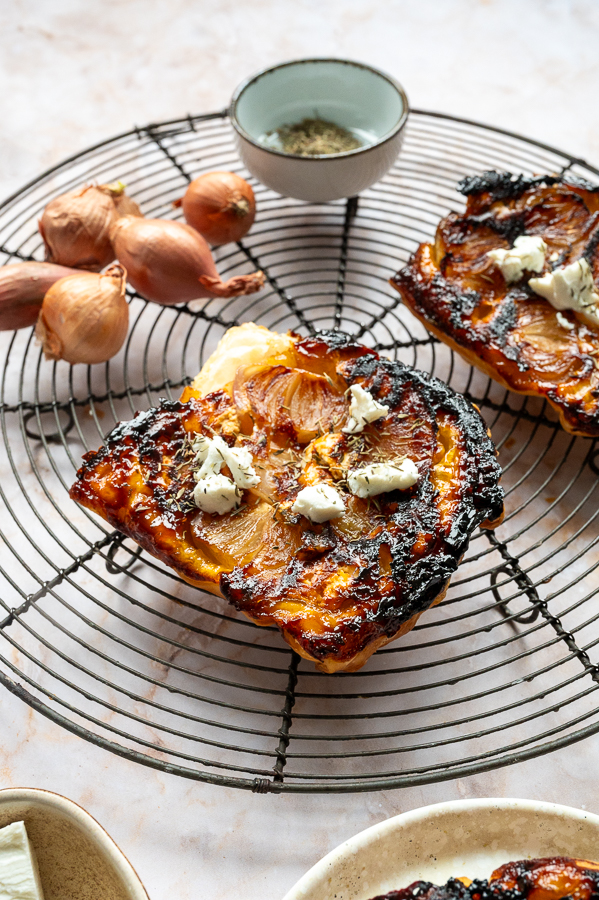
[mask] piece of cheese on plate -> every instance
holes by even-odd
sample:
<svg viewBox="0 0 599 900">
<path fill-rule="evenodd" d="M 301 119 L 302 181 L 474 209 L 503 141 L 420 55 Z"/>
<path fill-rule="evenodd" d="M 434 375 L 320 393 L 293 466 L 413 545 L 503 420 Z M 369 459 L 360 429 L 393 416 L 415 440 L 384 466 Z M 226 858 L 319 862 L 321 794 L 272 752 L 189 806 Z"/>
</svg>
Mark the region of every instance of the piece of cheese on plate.
<svg viewBox="0 0 599 900">
<path fill-rule="evenodd" d="M 0 900 L 44 900 L 37 862 L 27 834 L 24 822 L 18 821 L 0 829 Z"/>
</svg>

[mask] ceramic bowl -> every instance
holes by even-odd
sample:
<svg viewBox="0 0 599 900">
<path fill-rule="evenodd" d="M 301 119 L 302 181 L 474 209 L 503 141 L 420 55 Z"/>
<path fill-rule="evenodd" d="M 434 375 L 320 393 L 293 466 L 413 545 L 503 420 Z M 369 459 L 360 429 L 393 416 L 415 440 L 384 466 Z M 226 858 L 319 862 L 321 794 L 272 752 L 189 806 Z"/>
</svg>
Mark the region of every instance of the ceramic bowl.
<svg viewBox="0 0 599 900">
<path fill-rule="evenodd" d="M 284 900 L 365 900 L 422 879 L 443 885 L 449 877 L 464 875 L 470 878 L 488 878 L 496 867 L 511 860 L 564 855 L 595 860 L 599 859 L 599 816 L 584 811 L 549 803 L 512 799 L 480 799 L 443 803 L 415 810 L 387 820 L 366 830 L 342 844 L 319 862 L 289 891 Z"/>
<path fill-rule="evenodd" d="M 286 196 L 314 202 L 321 202 L 354 196 L 381 178 L 393 164 L 401 148 L 409 110 L 407 97 L 402 87 L 388 75 L 370 66 L 349 60 L 316 58 L 291 61 L 261 71 L 242 83 L 234 93 L 229 111 L 238 151 L 248 170 L 265 185 Z M 278 127 L 315 117 L 326 120 L 353 131 L 363 142 L 363 147 L 348 152 L 307 157 L 286 153 L 267 143 L 272 140 L 272 134 Z"/>
<path fill-rule="evenodd" d="M 24 821 L 28 835 L 37 857 L 45 900 L 136 900 L 148 900 L 148 895 L 130 863 L 97 821 L 75 803 L 61 796 L 44 790 L 32 789 L 0 789 L 0 828 L 19 820 Z"/>
</svg>

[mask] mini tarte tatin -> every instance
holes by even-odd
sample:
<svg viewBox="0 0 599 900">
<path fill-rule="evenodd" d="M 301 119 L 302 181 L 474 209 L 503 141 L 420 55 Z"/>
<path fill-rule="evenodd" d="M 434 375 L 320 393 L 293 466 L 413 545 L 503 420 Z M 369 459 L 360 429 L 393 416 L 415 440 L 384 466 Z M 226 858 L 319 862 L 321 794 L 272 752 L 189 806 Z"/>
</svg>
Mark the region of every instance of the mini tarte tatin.
<svg viewBox="0 0 599 900">
<path fill-rule="evenodd" d="M 86 454 L 70 496 L 108 521 L 195 586 L 222 595 L 258 625 L 276 625 L 292 648 L 324 672 L 355 671 L 379 648 L 410 630 L 422 612 L 441 600 L 477 526 L 494 527 L 503 515 L 503 494 L 495 449 L 478 409 L 439 380 L 382 357 L 339 332 L 322 332 L 310 337 L 276 334 L 252 323 L 230 329 L 180 401 L 167 401 L 116 426 L 98 451 Z"/>
<path fill-rule="evenodd" d="M 505 387 L 520 393 L 542 397 L 557 411 L 563 428 L 572 434 L 599 437 L 599 235 L 599 187 L 567 176 L 528 176 L 489 172 L 464 179 L 457 187 L 468 199 L 465 213 L 451 213 L 438 224 L 434 243 L 422 243 L 404 268 L 390 280 L 405 304 L 430 332 Z"/>
</svg>

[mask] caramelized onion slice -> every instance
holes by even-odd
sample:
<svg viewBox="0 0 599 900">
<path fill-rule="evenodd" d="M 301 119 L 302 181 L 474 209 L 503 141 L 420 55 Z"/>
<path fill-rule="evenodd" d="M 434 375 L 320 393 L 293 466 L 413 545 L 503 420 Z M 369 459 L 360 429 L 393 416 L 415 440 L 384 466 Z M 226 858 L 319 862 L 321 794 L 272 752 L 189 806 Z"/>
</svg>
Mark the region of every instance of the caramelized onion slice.
<svg viewBox="0 0 599 900">
<path fill-rule="evenodd" d="M 531 304 L 525 315 L 519 317 L 517 328 L 511 340 L 519 346 L 521 354 L 539 380 L 558 383 L 579 377 L 585 366 L 584 353 L 579 350 L 577 335 L 577 330 L 568 331 L 560 326 L 556 319 L 555 312 L 547 303 L 539 309 L 540 304 Z"/>
<path fill-rule="evenodd" d="M 301 543 L 301 529 L 278 520 L 270 503 L 260 501 L 252 506 L 253 498 L 250 494 L 248 506 L 231 516 L 213 516 L 200 512 L 193 520 L 191 529 L 195 545 L 200 552 L 206 553 L 220 565 L 222 572 L 231 572 L 235 566 L 244 566 L 259 558 L 261 571 L 286 569 Z"/>
<path fill-rule="evenodd" d="M 272 514 L 272 508 L 268 503 L 260 502 L 254 506 L 243 509 L 234 515 L 214 516 L 201 512 L 193 519 L 191 528 L 194 540 L 199 550 L 206 544 L 224 570 L 231 571 L 236 564 L 244 565 L 253 558 L 263 539 L 264 531 Z"/>
<path fill-rule="evenodd" d="M 301 370 L 282 366 L 250 367 L 238 370 L 233 386 L 233 397 L 242 430 L 250 434 L 254 426 L 262 427 L 267 422 L 273 432 L 292 436 L 300 443 L 306 443 L 332 426 L 339 427 L 347 413 L 348 404 L 343 394 L 333 388 L 326 377 Z"/>
</svg>

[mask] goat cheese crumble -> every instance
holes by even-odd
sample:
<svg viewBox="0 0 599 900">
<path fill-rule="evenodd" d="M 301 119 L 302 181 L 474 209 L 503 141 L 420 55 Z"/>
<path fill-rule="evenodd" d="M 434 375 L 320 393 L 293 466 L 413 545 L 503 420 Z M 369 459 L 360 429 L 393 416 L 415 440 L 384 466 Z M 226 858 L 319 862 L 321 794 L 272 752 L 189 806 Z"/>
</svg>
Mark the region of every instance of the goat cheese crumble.
<svg viewBox="0 0 599 900">
<path fill-rule="evenodd" d="M 540 236 L 522 235 L 515 240 L 512 248 L 508 250 L 504 249 L 498 249 L 487 252 L 487 256 L 493 260 L 500 269 L 504 278 L 507 283 L 517 282 L 522 278 L 524 271 L 541 272 L 544 266 L 547 246 Z"/>
<path fill-rule="evenodd" d="M 557 310 L 572 310 L 586 321 L 593 325 L 599 325 L 599 295 L 595 288 L 591 267 L 586 259 L 582 258 L 575 262 L 555 269 L 541 278 L 530 278 L 529 285 L 533 291 L 547 300 Z"/>
<path fill-rule="evenodd" d="M 211 514 L 224 515 L 240 505 L 241 497 L 241 492 L 232 480 L 223 474 L 210 473 L 204 478 L 198 481 L 194 489 L 193 495 L 196 506 L 204 512 Z"/>
<path fill-rule="evenodd" d="M 18 821 L 0 829 L 0 897 L 9 900 L 43 900 L 43 893 L 36 859 L 29 841 L 24 822 Z"/>
<path fill-rule="evenodd" d="M 418 470 L 414 462 L 410 459 L 405 459 L 398 463 L 374 463 L 349 472 L 347 481 L 350 492 L 360 498 L 367 498 L 398 489 L 403 490 L 408 488 L 415 484 L 419 476 Z"/>
<path fill-rule="evenodd" d="M 389 411 L 389 407 L 379 403 L 373 398 L 371 394 L 359 385 L 352 385 L 350 388 L 351 397 L 349 411 L 350 415 L 348 422 L 342 431 L 348 434 L 354 434 L 362 432 L 366 425 L 379 419 L 387 415 Z"/>
<path fill-rule="evenodd" d="M 342 497 L 335 487 L 327 483 L 314 484 L 300 490 L 291 509 L 293 513 L 304 515 L 315 523 L 320 523 L 341 517 L 345 510 L 345 505 Z"/>
<path fill-rule="evenodd" d="M 575 327 L 574 323 L 571 322 L 564 316 L 558 311 L 556 314 L 556 319 L 559 325 L 563 328 L 567 330 L 573 330 Z"/>
<path fill-rule="evenodd" d="M 257 485 L 260 480 L 252 465 L 253 459 L 250 451 L 245 448 L 230 448 L 221 436 L 210 438 L 200 434 L 193 442 L 192 447 L 195 453 L 194 463 L 198 468 L 193 472 L 196 483 L 193 494 L 196 506 L 206 513 L 224 515 L 240 505 L 242 490 Z M 227 465 L 233 478 L 221 474 L 222 465 Z"/>
</svg>

